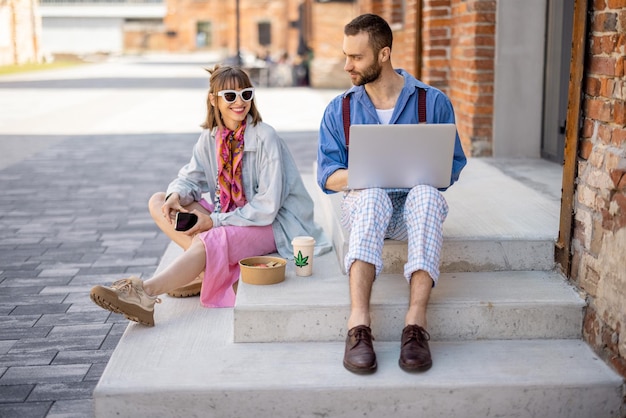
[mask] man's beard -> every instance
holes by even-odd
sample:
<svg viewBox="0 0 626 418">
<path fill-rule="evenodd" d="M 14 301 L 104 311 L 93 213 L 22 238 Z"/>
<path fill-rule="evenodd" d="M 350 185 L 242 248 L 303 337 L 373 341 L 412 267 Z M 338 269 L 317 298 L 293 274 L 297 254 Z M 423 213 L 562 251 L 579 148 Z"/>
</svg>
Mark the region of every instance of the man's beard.
<svg viewBox="0 0 626 418">
<path fill-rule="evenodd" d="M 375 81 L 380 77 L 382 66 L 377 62 L 375 62 L 356 78 L 356 80 L 352 83 L 356 86 L 361 86 Z"/>
</svg>

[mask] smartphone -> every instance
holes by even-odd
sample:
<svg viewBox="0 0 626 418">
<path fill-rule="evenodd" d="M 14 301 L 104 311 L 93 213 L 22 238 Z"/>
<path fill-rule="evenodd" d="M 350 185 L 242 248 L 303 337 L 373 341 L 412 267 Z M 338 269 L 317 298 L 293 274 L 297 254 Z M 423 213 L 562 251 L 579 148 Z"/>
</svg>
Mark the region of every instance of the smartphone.
<svg viewBox="0 0 626 418">
<path fill-rule="evenodd" d="M 175 230 L 180 231 L 186 231 L 190 229 L 197 223 L 198 219 L 197 215 L 193 214 L 194 213 L 177 212 L 175 222 Z"/>
</svg>

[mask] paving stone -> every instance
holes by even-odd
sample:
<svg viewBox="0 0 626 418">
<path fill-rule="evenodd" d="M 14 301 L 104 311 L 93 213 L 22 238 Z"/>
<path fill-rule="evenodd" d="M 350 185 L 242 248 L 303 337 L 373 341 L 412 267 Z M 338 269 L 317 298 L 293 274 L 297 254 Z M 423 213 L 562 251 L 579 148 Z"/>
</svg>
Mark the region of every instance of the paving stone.
<svg viewBox="0 0 626 418">
<path fill-rule="evenodd" d="M 87 312 L 82 311 L 80 312 L 69 312 L 62 314 L 43 314 L 36 324 L 38 326 L 56 326 L 65 325 L 67 326 L 72 325 L 103 324 L 106 320 L 109 313 L 105 310 L 99 307 L 99 311 Z M 86 294 L 84 298 L 92 305 L 97 307 L 89 298 Z"/>
<path fill-rule="evenodd" d="M 35 386 L 31 384 L 32 385 L 18 385 L 4 386 L 0 387 L 0 403 L 11 402 L 24 402 L 27 398 Z M 2 410 L 2 406 L 0 404 L 0 416 L 5 417 L 1 414 Z"/>
<path fill-rule="evenodd" d="M 11 277 L 5 279 L 0 285 L 0 289 L 6 287 L 33 286 L 42 284 L 42 278 L 23 278 Z M 46 277 L 45 280 L 46 285 L 66 285 L 72 279 L 67 277 Z"/>
<path fill-rule="evenodd" d="M 70 305 L 68 304 L 33 304 L 29 305 L 18 305 L 12 313 L 12 315 L 27 315 L 37 313 L 43 314 L 50 313 L 62 313 L 66 312 Z"/>
<path fill-rule="evenodd" d="M 66 400 L 60 400 L 55 402 L 50 409 L 50 410 L 46 417 L 49 418 L 91 418 L 95 416 L 94 405 L 90 396 L 88 399 Z"/>
<path fill-rule="evenodd" d="M 48 412 L 54 402 L 49 401 L 47 402 L 39 402 L 17 403 L 4 403 L 0 404 L 0 417 L 5 418 L 33 418 L 46 417 Z"/>
<path fill-rule="evenodd" d="M 40 272 L 39 277 L 71 277 L 78 273 L 79 268 L 66 268 L 64 269 L 44 269 Z"/>
<path fill-rule="evenodd" d="M 18 366 L 29 366 L 48 365 L 52 363 L 53 359 L 57 356 L 58 352 L 57 350 L 47 350 L 49 351 L 33 352 L 9 352 L 6 354 L 0 355 L 0 366 L 9 366 L 13 367 Z"/>
<path fill-rule="evenodd" d="M 79 363 L 86 364 L 107 363 L 114 350 L 115 349 L 109 349 L 105 350 L 102 349 L 98 350 L 68 350 L 59 352 L 51 364 L 74 364 Z"/>
<path fill-rule="evenodd" d="M 98 381 L 102 375 L 106 367 L 106 363 L 96 363 L 98 364 L 93 364 L 84 379 L 86 381 Z"/>
<path fill-rule="evenodd" d="M 65 350 L 88 349 L 100 349 L 103 343 L 104 337 L 97 335 L 95 336 L 61 337 L 52 336 L 43 338 L 22 338 L 15 344 L 11 351 L 16 353 L 19 352 L 38 352 L 52 350 L 62 351 Z M 39 327 L 32 327 L 33 331 Z M 49 327 L 43 327 L 41 328 L 49 329 Z"/>
<path fill-rule="evenodd" d="M 17 340 L 22 341 L 23 339 L 38 338 L 42 338 L 48 335 L 52 327 L 20 327 L 16 328 L 0 328 L 0 340 Z"/>
<path fill-rule="evenodd" d="M 89 369 L 91 365 L 87 364 L 76 364 L 72 365 L 58 365 L 36 366 L 24 366 L 10 367 L 0 379 L 0 385 L 10 385 L 35 383 L 76 382 L 82 381 Z"/>
<path fill-rule="evenodd" d="M 36 314 L 34 315 L 12 315 L 0 317 L 0 324 L 4 329 L 26 327 L 33 327 L 42 315 Z"/>
<path fill-rule="evenodd" d="M 6 354 L 11 348 L 14 344 L 15 344 L 16 340 L 3 340 L 5 341 L 0 341 L 0 354 Z"/>
<path fill-rule="evenodd" d="M 27 400 L 28 402 L 43 401 L 51 401 L 67 399 L 88 398 L 90 397 L 98 381 L 91 379 L 86 381 L 76 382 L 52 383 L 42 383 L 35 386 Z"/>
<path fill-rule="evenodd" d="M 111 326 L 107 324 L 86 324 L 73 325 L 59 325 L 55 326 L 48 335 L 48 337 L 55 338 L 70 338 L 78 336 L 84 336 L 95 337 L 100 336 L 103 338 L 110 332 Z"/>
<path fill-rule="evenodd" d="M 27 294 L 19 295 L 21 294 L 9 295 L 2 293 L 4 294 L 0 294 L 0 306 L 10 306 L 25 305 L 37 303 L 51 304 L 56 303 L 62 303 L 64 299 L 64 295 L 53 295 Z M 2 289 L 4 293 L 5 289 Z"/>
</svg>

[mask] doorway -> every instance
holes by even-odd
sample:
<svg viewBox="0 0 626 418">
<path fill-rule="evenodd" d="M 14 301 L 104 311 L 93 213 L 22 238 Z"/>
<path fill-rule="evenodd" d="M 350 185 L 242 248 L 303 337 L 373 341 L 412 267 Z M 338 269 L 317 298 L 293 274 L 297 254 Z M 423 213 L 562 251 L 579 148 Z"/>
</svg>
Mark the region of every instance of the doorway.
<svg viewBox="0 0 626 418">
<path fill-rule="evenodd" d="M 569 0 L 553 0 L 547 2 L 546 54 L 544 79 L 543 122 L 542 131 L 541 154 L 542 158 L 563 164 L 568 100 L 568 89 L 570 74 L 570 65 L 572 45 L 572 27 L 574 8 L 574 2 Z"/>
</svg>

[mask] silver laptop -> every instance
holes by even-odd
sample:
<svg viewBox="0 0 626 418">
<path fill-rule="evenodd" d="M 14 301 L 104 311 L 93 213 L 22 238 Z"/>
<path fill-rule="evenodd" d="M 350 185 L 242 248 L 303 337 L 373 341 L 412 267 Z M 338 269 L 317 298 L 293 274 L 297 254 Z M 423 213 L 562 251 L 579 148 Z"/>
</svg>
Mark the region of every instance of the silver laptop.
<svg viewBox="0 0 626 418">
<path fill-rule="evenodd" d="M 359 189 L 376 187 L 383 188 L 411 188 L 422 183 L 439 188 L 448 187 L 450 183 L 456 133 L 455 124 L 391 124 L 389 125 L 351 125 L 348 162 L 348 189 Z"/>
</svg>

